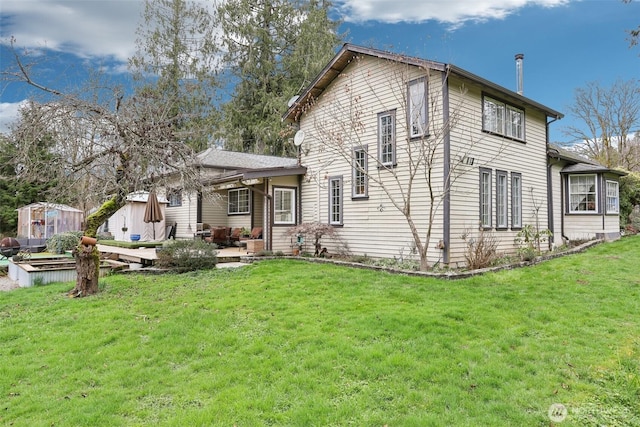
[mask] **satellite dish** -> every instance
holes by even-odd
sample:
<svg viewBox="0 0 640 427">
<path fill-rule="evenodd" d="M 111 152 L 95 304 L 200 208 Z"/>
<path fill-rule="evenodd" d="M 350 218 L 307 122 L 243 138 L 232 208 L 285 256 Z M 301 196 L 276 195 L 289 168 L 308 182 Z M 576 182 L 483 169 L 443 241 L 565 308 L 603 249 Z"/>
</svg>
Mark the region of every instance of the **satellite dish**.
<svg viewBox="0 0 640 427">
<path fill-rule="evenodd" d="M 299 146 L 302 145 L 303 142 L 305 137 L 305 132 L 302 130 L 298 130 L 294 136 L 294 144 L 295 146 Z"/>
<path fill-rule="evenodd" d="M 294 95 L 288 102 L 288 106 L 289 108 L 296 102 L 299 97 L 298 95 Z"/>
</svg>

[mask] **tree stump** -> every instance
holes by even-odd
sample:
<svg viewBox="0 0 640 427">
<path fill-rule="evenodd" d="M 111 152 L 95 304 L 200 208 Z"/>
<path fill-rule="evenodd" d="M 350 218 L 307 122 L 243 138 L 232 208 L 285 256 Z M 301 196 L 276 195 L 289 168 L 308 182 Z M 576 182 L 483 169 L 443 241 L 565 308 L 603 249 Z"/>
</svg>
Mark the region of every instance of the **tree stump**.
<svg viewBox="0 0 640 427">
<path fill-rule="evenodd" d="M 70 297 L 82 297 L 95 294 L 99 292 L 98 282 L 99 278 L 99 262 L 100 264 L 99 254 L 96 247 L 92 245 L 87 245 L 80 243 L 74 252 L 74 256 L 76 263 L 77 278 L 75 288 L 69 294 Z"/>
</svg>

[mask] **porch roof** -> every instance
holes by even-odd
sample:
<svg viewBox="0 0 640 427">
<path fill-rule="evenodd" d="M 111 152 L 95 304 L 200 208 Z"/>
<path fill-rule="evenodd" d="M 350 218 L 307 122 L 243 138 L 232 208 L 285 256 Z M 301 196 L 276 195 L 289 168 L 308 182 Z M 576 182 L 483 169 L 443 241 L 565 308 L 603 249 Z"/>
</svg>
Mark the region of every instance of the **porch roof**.
<svg viewBox="0 0 640 427">
<path fill-rule="evenodd" d="M 239 185 L 251 185 L 262 182 L 264 178 L 287 176 L 303 175 L 306 174 L 307 168 L 305 167 L 296 165 L 292 167 L 280 167 L 256 169 L 247 169 L 240 171 L 236 171 L 221 175 L 211 179 L 206 182 L 206 185 L 216 185 L 232 183 L 236 183 Z"/>
</svg>

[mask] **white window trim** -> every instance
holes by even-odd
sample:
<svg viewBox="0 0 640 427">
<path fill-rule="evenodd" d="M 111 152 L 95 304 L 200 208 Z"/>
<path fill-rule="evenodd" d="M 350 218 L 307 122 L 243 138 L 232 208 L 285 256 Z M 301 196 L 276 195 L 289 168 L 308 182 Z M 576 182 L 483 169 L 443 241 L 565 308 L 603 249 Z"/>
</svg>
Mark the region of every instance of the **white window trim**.
<svg viewBox="0 0 640 427">
<path fill-rule="evenodd" d="M 511 219 L 512 223 L 511 225 L 512 229 L 522 228 L 522 174 L 513 172 L 511 174 Z"/>
<path fill-rule="evenodd" d="M 228 215 L 243 215 L 250 214 L 251 210 L 251 200 L 250 193 L 248 188 L 240 188 L 236 189 L 232 189 L 228 190 Z M 240 198 L 239 196 L 240 192 L 247 192 L 247 211 L 240 211 L 240 206 L 239 202 Z M 232 193 L 238 193 L 238 211 L 231 212 L 231 197 L 230 197 Z"/>
<path fill-rule="evenodd" d="M 352 198 L 368 198 L 368 145 L 353 147 L 353 161 L 352 184 Z M 361 178 L 363 182 L 364 192 L 362 193 L 357 193 L 358 182 Z M 364 164 L 359 167 L 356 155 L 361 152 L 363 156 L 362 159 Z"/>
<path fill-rule="evenodd" d="M 525 111 L 522 109 L 498 100 L 489 96 L 484 95 L 482 104 L 483 108 L 483 131 L 501 135 L 519 141 L 525 141 Z M 516 113 L 520 119 L 519 125 L 514 135 L 512 128 L 513 121 Z"/>
<path fill-rule="evenodd" d="M 619 204 L 620 200 L 619 193 L 619 182 L 612 180 L 606 180 L 606 214 L 619 214 Z M 615 196 L 611 196 L 609 193 L 609 186 L 612 185 L 615 187 Z M 610 201 L 612 199 L 615 201 L 613 206 L 611 208 Z"/>
<path fill-rule="evenodd" d="M 344 205 L 343 190 L 343 176 L 332 176 L 328 178 L 328 198 L 329 196 L 328 205 L 328 218 L 329 224 L 334 225 L 343 225 L 343 209 Z M 338 214 L 338 219 L 334 219 L 334 210 L 337 201 Z M 339 192 L 337 195 L 337 200 L 335 200 L 334 195 L 334 185 L 336 185 Z"/>
<path fill-rule="evenodd" d="M 378 113 L 378 160 L 381 165 L 386 166 L 392 166 L 396 164 L 396 111 L 394 110 Z M 391 140 L 390 144 L 391 154 L 391 159 L 387 161 L 383 158 L 383 135 L 382 118 L 389 117 L 391 121 Z"/>
<path fill-rule="evenodd" d="M 410 138 L 417 138 L 424 137 L 427 133 L 428 126 L 427 95 L 428 91 L 426 79 L 423 77 L 409 82 L 407 89 L 407 121 Z M 422 86 L 422 96 L 420 100 L 415 100 L 411 89 Z M 416 111 L 418 109 L 421 111 Z"/>
<path fill-rule="evenodd" d="M 167 193 L 167 199 L 169 202 L 168 207 L 178 207 L 182 206 L 182 190 L 178 189 L 170 189 Z"/>
<path fill-rule="evenodd" d="M 480 175 L 479 173 L 480 180 L 479 203 L 480 226 L 485 229 L 492 229 L 492 173 L 491 169 L 480 168 Z M 487 184 L 488 187 L 485 192 L 484 185 Z"/>
<path fill-rule="evenodd" d="M 504 229 L 508 228 L 508 174 L 506 171 L 498 170 L 496 172 L 496 229 Z M 503 184 L 503 188 L 501 188 L 501 179 Z"/>
<path fill-rule="evenodd" d="M 296 189 L 294 188 L 278 187 L 274 187 L 274 225 L 294 225 L 296 222 Z M 291 210 L 279 210 L 275 203 L 277 199 L 276 193 L 287 193 L 291 194 Z M 282 221 L 278 219 L 279 212 L 290 212 L 291 219 L 287 221 Z"/>
<path fill-rule="evenodd" d="M 598 213 L 598 202 L 599 198 L 598 189 L 598 182 L 597 175 L 593 174 L 576 174 L 574 175 L 569 175 L 567 181 L 568 191 L 567 189 L 568 197 L 568 205 L 569 213 L 576 214 L 591 214 Z M 581 210 L 573 209 L 572 196 L 572 179 L 576 178 L 585 178 L 587 177 L 592 177 L 594 189 L 593 193 L 595 196 L 594 204 L 594 208 L 592 209 Z M 580 193 L 582 194 L 593 194 L 589 191 L 586 193 Z"/>
</svg>

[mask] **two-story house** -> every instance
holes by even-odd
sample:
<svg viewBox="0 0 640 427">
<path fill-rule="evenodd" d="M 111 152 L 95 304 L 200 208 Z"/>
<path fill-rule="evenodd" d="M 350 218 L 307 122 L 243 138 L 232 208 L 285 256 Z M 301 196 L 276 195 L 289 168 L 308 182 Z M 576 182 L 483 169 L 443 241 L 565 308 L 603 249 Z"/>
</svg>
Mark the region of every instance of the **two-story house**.
<svg viewBox="0 0 640 427">
<path fill-rule="evenodd" d="M 617 175 L 603 168 L 585 167 L 586 163 L 549 149 L 549 125 L 564 116 L 559 112 L 453 65 L 346 44 L 299 97 L 292 102 L 284 118 L 298 128 L 296 140 L 306 173 L 300 183 L 300 210 L 297 222 L 319 221 L 335 225 L 351 253 L 375 257 L 420 259 L 420 252 L 429 264 L 465 265 L 465 251 L 484 237 L 496 240 L 499 253 L 513 253 L 518 249 L 513 240 L 526 224 L 554 232 L 554 244 L 559 245 L 566 239 L 602 236 L 613 237 L 619 232 Z M 341 250 L 331 242 L 324 242 L 330 252 Z"/>
</svg>

